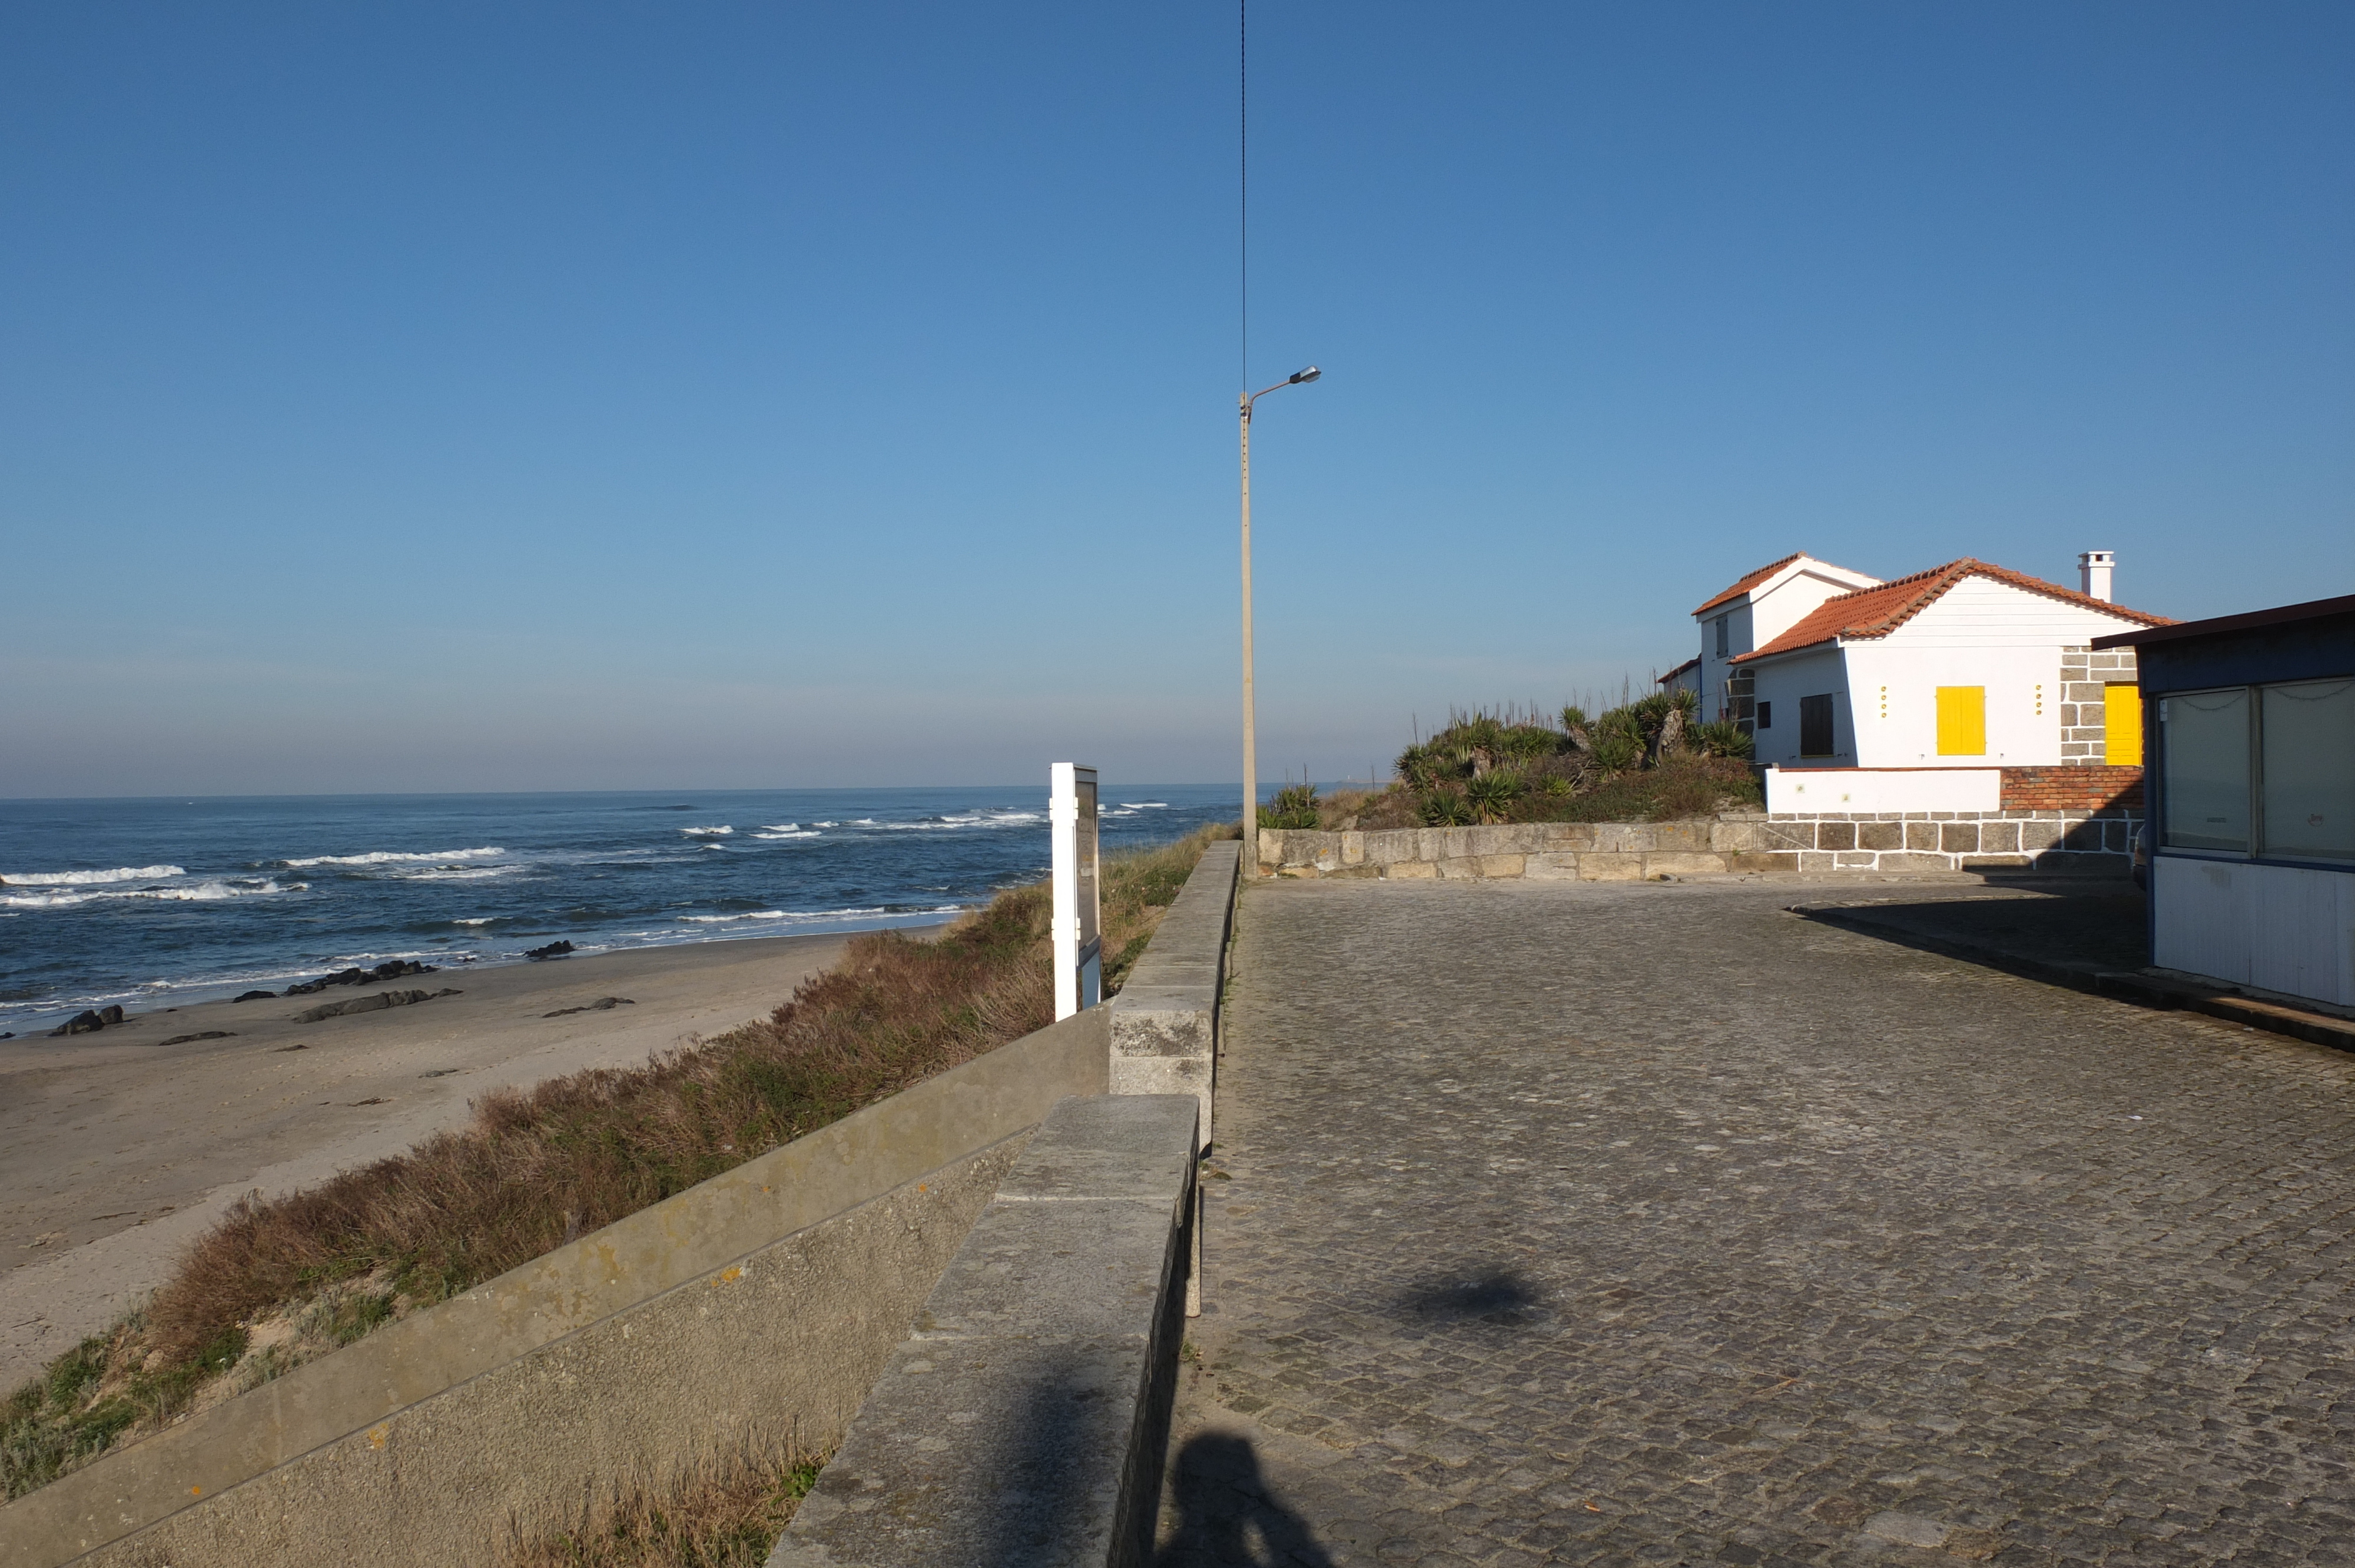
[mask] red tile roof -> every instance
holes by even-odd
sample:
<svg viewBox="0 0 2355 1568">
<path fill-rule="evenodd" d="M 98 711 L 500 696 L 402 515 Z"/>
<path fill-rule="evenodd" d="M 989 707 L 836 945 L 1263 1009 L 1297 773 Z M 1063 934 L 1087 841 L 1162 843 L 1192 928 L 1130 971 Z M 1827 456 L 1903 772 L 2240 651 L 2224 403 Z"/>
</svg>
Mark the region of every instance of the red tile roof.
<svg viewBox="0 0 2355 1568">
<path fill-rule="evenodd" d="M 1704 614 L 1720 605 L 1740 596 L 1789 565 L 1802 557 L 1805 552 L 1797 552 L 1746 574 L 1731 586 L 1705 602 L 1691 613 L 1696 616 Z"/>
<path fill-rule="evenodd" d="M 1966 557 L 1930 570 L 1828 599 L 1790 629 L 1757 650 L 1735 657 L 1730 662 L 1744 662 L 1839 640 L 1885 637 L 1967 577 L 1980 577 L 2040 595 L 2151 626 L 2173 624 L 2168 618 L 2144 613 L 1998 566 Z"/>
</svg>

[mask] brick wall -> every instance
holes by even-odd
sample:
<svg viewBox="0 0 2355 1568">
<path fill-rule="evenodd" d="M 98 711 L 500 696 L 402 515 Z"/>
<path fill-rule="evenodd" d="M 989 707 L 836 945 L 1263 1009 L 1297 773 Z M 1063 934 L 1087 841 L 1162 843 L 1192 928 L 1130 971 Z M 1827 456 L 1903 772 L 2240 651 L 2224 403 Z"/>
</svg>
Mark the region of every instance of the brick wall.
<svg viewBox="0 0 2355 1568">
<path fill-rule="evenodd" d="M 2001 768 L 2000 806 L 2004 811 L 2061 811 L 2077 813 L 2124 811 L 2140 814 L 2144 804 L 2142 767 L 2067 764 L 2056 767 L 2006 767 Z"/>
</svg>

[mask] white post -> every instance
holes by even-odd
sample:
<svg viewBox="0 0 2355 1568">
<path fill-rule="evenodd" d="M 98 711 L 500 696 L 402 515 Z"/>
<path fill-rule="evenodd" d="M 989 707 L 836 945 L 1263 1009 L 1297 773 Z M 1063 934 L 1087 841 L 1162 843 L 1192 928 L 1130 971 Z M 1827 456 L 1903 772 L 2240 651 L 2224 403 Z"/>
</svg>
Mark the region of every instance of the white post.
<svg viewBox="0 0 2355 1568">
<path fill-rule="evenodd" d="M 1050 767 L 1052 934 L 1056 1016 L 1059 1021 L 1097 1004 L 1102 999 L 1101 916 L 1098 858 L 1097 774 L 1094 769 L 1059 762 Z"/>
</svg>

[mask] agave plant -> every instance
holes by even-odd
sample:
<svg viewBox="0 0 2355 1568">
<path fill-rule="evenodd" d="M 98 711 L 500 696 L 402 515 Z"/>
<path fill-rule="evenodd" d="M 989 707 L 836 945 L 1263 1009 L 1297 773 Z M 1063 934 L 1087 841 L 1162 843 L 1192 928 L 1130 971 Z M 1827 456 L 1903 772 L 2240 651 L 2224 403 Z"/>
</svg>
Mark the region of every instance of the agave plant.
<svg viewBox="0 0 2355 1568">
<path fill-rule="evenodd" d="M 1425 745 L 1416 744 L 1407 747 L 1399 755 L 1394 765 L 1397 775 L 1412 788 L 1419 790 L 1428 788 L 1438 776 L 1440 765 L 1431 747 Z"/>
<path fill-rule="evenodd" d="M 1259 812 L 1260 826 L 1268 829 L 1293 830 L 1314 830 L 1319 826 L 1321 814 L 1314 784 L 1301 784 L 1281 789 L 1269 805 L 1262 807 Z"/>
<path fill-rule="evenodd" d="M 1645 744 L 1639 735 L 1631 733 L 1623 726 L 1608 729 L 1598 729 L 1593 736 L 1590 753 L 1596 767 L 1607 774 L 1624 772 L 1640 767 L 1645 756 Z"/>
<path fill-rule="evenodd" d="M 1566 799 L 1574 792 L 1574 786 L 1570 779 L 1558 773 L 1546 777 L 1540 787 L 1540 792 L 1551 800 Z"/>
<path fill-rule="evenodd" d="M 1465 789 L 1466 803 L 1481 823 L 1502 821 L 1524 791 L 1523 782 L 1518 773 L 1499 768 L 1471 782 Z"/>
<path fill-rule="evenodd" d="M 1436 827 L 1465 826 L 1473 823 L 1473 813 L 1462 791 L 1448 786 L 1428 790 L 1421 799 L 1419 813 L 1423 825 Z"/>
<path fill-rule="evenodd" d="M 1753 737 L 1732 720 L 1721 720 L 1692 724 L 1687 730 L 1687 743 L 1705 756 L 1737 758 L 1748 758 L 1753 750 Z"/>
</svg>

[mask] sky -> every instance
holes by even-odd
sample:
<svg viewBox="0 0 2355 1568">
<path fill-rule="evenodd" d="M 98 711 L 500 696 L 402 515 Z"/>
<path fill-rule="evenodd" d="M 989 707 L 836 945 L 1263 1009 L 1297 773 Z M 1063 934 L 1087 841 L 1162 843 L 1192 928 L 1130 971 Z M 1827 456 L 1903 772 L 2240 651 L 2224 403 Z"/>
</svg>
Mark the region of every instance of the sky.
<svg viewBox="0 0 2355 1568">
<path fill-rule="evenodd" d="M 1239 778 L 1235 397 L 1315 362 L 1326 375 L 1260 405 L 1252 459 L 1262 776 L 1365 777 L 1451 707 L 1616 696 L 1697 648 L 1691 609 L 1747 569 L 1798 549 L 1885 577 L 1971 555 L 2073 585 L 2079 550 L 2115 549 L 2121 602 L 2190 618 L 2355 591 L 2355 9 L 2340 5 L 1256 5 L 1250 18 L 1250 333 L 1239 331 L 1237 20 L 1233 6 L 18 5 L 0 12 L 0 797 L 1017 783 L 1071 759 L 1143 784 Z"/>
</svg>

